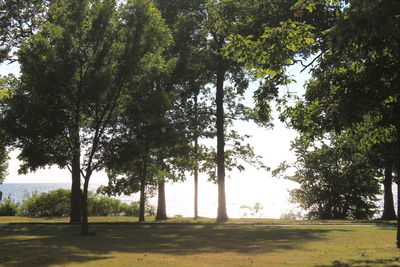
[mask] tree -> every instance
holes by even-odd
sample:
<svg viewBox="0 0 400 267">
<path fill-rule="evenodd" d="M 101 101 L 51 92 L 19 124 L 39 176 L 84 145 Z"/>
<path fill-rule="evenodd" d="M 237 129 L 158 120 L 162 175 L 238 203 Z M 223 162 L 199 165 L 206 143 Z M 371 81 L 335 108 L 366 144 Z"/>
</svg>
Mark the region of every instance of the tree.
<svg viewBox="0 0 400 267">
<path fill-rule="evenodd" d="M 117 10 L 115 1 L 110 0 L 99 3 L 91 1 L 57 1 L 49 7 L 48 20 L 38 32 L 27 40 L 18 52 L 21 65 L 20 85 L 17 89 L 6 113 L 9 120 L 19 122 L 14 125 L 9 122 L 10 130 L 16 138 L 15 145 L 23 150 L 19 157 L 26 162 L 25 168 L 35 169 L 42 166 L 56 164 L 61 167 L 67 167 L 73 172 L 73 183 L 80 183 L 81 174 L 84 180 L 82 191 L 82 234 L 88 234 L 87 207 L 87 197 L 89 181 L 92 174 L 103 167 L 104 160 L 103 156 L 105 144 L 111 140 L 110 122 L 117 114 L 127 92 L 137 79 L 144 73 L 153 71 L 152 66 L 159 64 L 159 58 L 164 46 L 168 43 L 169 35 L 158 12 L 150 2 L 138 0 L 127 1 Z M 21 111 L 20 106 L 26 107 Z"/>
<path fill-rule="evenodd" d="M 394 220 L 397 218 L 395 213 L 392 189 L 394 163 L 396 155 L 392 154 L 394 150 L 390 148 L 396 145 L 396 132 L 393 126 L 385 120 L 387 116 L 371 113 L 364 116 L 363 121 L 355 124 L 349 129 L 344 130 L 347 137 L 353 140 L 353 143 L 360 153 L 365 154 L 372 166 L 381 172 L 383 177 L 380 181 L 384 187 L 384 207 L 382 217 L 385 220 Z"/>
<path fill-rule="evenodd" d="M 168 56 L 177 59 L 175 67 L 165 84 L 168 87 L 174 88 L 177 93 L 177 101 L 179 101 L 180 111 L 186 119 L 187 125 L 188 137 L 193 144 L 192 153 L 186 156 L 192 158 L 192 167 L 188 166 L 188 170 L 192 172 L 194 176 L 195 187 L 194 200 L 194 218 L 198 218 L 198 181 L 200 154 L 202 147 L 199 143 L 200 139 L 211 136 L 211 126 L 213 122 L 212 117 L 212 112 L 208 106 L 209 98 L 209 92 L 205 85 L 211 82 L 211 75 L 208 69 L 209 61 L 209 56 L 203 48 L 206 43 L 206 35 L 201 29 L 203 20 L 205 16 L 205 0 L 191 1 L 167 1 L 161 0 L 156 2 L 173 34 L 174 44 L 168 51 Z"/>
<path fill-rule="evenodd" d="M 298 203 L 300 207 L 308 211 L 308 217 L 316 219 L 344 219 L 350 217 L 356 219 L 366 219 L 371 218 L 376 211 L 375 201 L 377 200 L 376 196 L 379 192 L 379 184 L 377 178 L 380 173 L 371 163 L 365 153 L 361 153 L 358 147 L 356 140 L 350 135 L 344 134 L 337 136 L 334 134 L 328 134 L 326 138 L 314 143 L 309 139 L 302 137 L 295 140 L 292 144 L 292 148 L 296 152 L 297 160 L 295 164 L 286 166 L 283 164 L 280 169 L 275 171 L 275 175 L 289 167 L 294 167 L 295 171 L 294 175 L 289 175 L 284 177 L 300 184 L 300 188 L 296 189 L 290 191 L 291 201 Z"/>
<path fill-rule="evenodd" d="M 36 30 L 44 18 L 47 1 L 16 1 L 8 0 L 0 2 L 0 63 L 3 63 L 4 61 L 13 62 L 18 60 L 12 55 L 12 49 L 19 47 L 20 42 L 25 39 Z M 7 174 L 8 164 L 8 151 L 7 147 L 9 144 L 8 135 L 3 131 L 1 131 L 0 172 L 0 183 L 3 182 Z M 0 100 L 11 96 L 15 85 L 15 77 L 11 75 L 8 76 L 0 77 Z"/>
<path fill-rule="evenodd" d="M 161 220 L 167 219 L 166 213 L 165 192 L 165 183 L 169 180 L 175 181 L 184 179 L 184 171 L 186 168 L 185 157 L 188 153 L 187 137 L 183 136 L 181 131 L 184 127 L 178 127 L 165 117 L 160 116 L 158 112 L 153 113 L 155 103 L 162 107 L 163 103 L 159 99 L 151 105 L 144 101 L 140 114 L 143 116 L 143 121 L 139 120 L 135 115 L 136 119 L 124 124 L 126 128 L 119 128 L 120 134 L 111 143 L 111 147 L 107 167 L 110 179 L 108 186 L 101 188 L 101 191 L 111 195 L 119 194 L 123 193 L 128 195 L 132 193 L 140 192 L 140 202 L 139 221 L 143 222 L 145 218 L 144 208 L 147 197 L 156 187 L 158 190 L 158 203 L 156 219 Z M 135 114 L 131 109 L 125 118 L 129 120 L 131 114 Z M 153 90 L 147 90 L 150 94 Z M 123 131 L 128 134 L 122 135 Z M 136 108 L 141 105 L 134 105 Z"/>
<path fill-rule="evenodd" d="M 255 93 L 257 101 L 257 107 L 251 114 L 250 118 L 263 125 L 269 126 L 271 118 L 269 102 L 278 95 L 277 90 L 277 85 L 287 84 L 291 80 L 284 73 L 284 67 L 292 64 L 299 53 L 299 49 L 310 45 L 314 42 L 311 31 L 312 27 L 305 23 L 292 20 L 294 13 L 291 8 L 297 1 L 264 1 L 250 0 L 236 1 L 227 0 L 223 1 L 209 1 L 207 5 L 207 17 L 205 23 L 205 28 L 208 32 L 209 38 L 209 46 L 213 56 L 216 92 L 217 122 L 217 155 L 219 198 L 218 221 L 227 220 L 224 185 L 225 181 L 224 146 L 224 82 L 228 76 L 231 82 L 236 85 L 237 95 L 241 94 L 247 86 L 246 82 L 250 78 L 262 78 L 262 86 Z"/>
<path fill-rule="evenodd" d="M 50 5 L 50 1 L 42 1 L 30 0 L 22 1 L 6 0 L 0 4 L 1 15 L 0 16 L 0 23 L 2 26 L 0 32 L 0 62 L 4 61 L 12 63 L 20 61 L 17 55 L 14 51 L 18 51 L 21 45 L 29 39 L 35 32 L 39 30 L 41 26 L 48 18 L 47 12 Z M 71 189 L 73 193 L 71 195 L 71 213 L 70 222 L 81 222 L 80 181 L 77 177 L 78 171 L 76 171 L 72 173 L 72 181 Z M 24 173 L 26 172 L 29 164 L 25 164 L 20 171 Z M 32 166 L 31 171 L 37 169 L 37 166 Z"/>
<path fill-rule="evenodd" d="M 344 128 L 362 120 L 364 116 L 372 111 L 384 116 L 383 122 L 388 127 L 394 127 L 396 135 L 395 145 L 391 146 L 389 155 L 395 155 L 396 173 L 400 165 L 398 161 L 400 148 L 400 122 L 399 117 L 400 105 L 398 101 L 399 87 L 398 63 L 399 55 L 398 51 L 399 37 L 398 39 L 400 5 L 398 1 L 365 1 L 354 0 L 347 3 L 339 14 L 336 25 L 326 31 L 323 41 L 326 49 L 319 59 L 318 64 L 312 71 L 313 79 L 309 82 L 304 103 L 299 104 L 294 112 L 292 121 L 303 121 L 297 126 L 304 132 L 318 132 L 322 133 L 327 130 L 340 131 Z M 400 247 L 400 221 L 398 217 L 397 247 Z"/>
<path fill-rule="evenodd" d="M 159 197 L 160 203 L 159 208 L 165 204 L 163 185 L 167 178 L 176 178 L 170 173 L 176 165 L 170 161 L 174 159 L 184 158 L 187 153 L 185 149 L 187 142 L 184 120 L 177 104 L 174 90 L 170 90 L 162 84 L 164 78 L 168 76 L 175 63 L 170 60 L 163 69 L 149 73 L 137 88 L 139 90 L 131 90 L 128 99 L 124 104 L 122 111 L 114 122 L 114 139 L 109 143 L 107 167 L 110 179 L 109 185 L 102 190 L 110 194 L 129 194 L 140 191 L 140 212 L 139 221 L 144 221 L 144 207 L 146 199 L 146 187 L 159 185 L 160 192 Z"/>
</svg>

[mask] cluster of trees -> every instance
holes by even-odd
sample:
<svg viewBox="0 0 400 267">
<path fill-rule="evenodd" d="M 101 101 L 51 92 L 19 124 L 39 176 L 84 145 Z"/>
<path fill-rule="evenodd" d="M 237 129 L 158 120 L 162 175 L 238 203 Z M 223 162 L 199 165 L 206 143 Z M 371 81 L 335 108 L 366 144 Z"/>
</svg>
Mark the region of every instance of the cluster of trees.
<svg viewBox="0 0 400 267">
<path fill-rule="evenodd" d="M 279 87 L 294 81 L 286 71 L 292 64 L 301 64 L 311 72 L 312 78 L 307 84 L 305 97 L 286 109 L 282 116 L 301 136 L 294 144 L 299 157 L 297 173 L 290 178 L 302 184 L 291 196 L 320 218 L 361 217 L 371 214 L 373 197 L 378 191 L 377 177 L 384 169 L 386 190 L 389 194 L 394 172 L 399 173 L 400 134 L 399 73 L 399 20 L 400 4 L 395 0 L 267 0 L 180 0 L 76 1 L 72 0 L 22 1 L 7 0 L 0 3 L 0 61 L 17 61 L 21 67 L 21 77 L 6 76 L 1 78 L 1 139 L 5 146 L 21 149 L 19 157 L 23 162 L 20 172 L 28 172 L 51 164 L 71 170 L 71 221 L 82 221 L 82 233 L 88 233 L 87 210 L 87 197 L 90 178 L 94 171 L 106 170 L 110 179 L 109 185 L 100 190 L 109 194 L 140 192 L 140 220 L 144 221 L 145 194 L 157 188 L 159 199 L 157 219 L 166 219 L 164 184 L 169 180 L 184 179 L 187 172 L 193 173 L 195 181 L 195 217 L 197 217 L 197 184 L 199 171 L 208 172 L 218 185 L 218 204 L 217 221 L 228 220 L 225 199 L 225 171 L 234 168 L 244 169 L 238 158 L 263 167 L 249 145 L 243 145 L 244 137 L 228 130 L 234 119 L 252 120 L 263 126 L 271 126 L 271 101 L 279 97 Z M 251 109 L 240 102 L 250 80 L 260 80 L 260 87 L 254 92 L 255 108 Z M 206 138 L 216 138 L 216 149 L 204 147 L 201 141 Z M 318 189 L 321 183 L 327 188 L 341 188 L 336 196 Z M 311 197 L 330 194 L 330 200 Z M 225 150 L 225 143 L 232 143 L 233 150 Z M 7 154 L 5 149 L 1 155 L 4 160 Z M 289 103 L 285 98 L 278 102 Z"/>
<path fill-rule="evenodd" d="M 288 178 L 300 183 L 300 188 L 291 192 L 291 197 L 309 211 L 310 216 L 320 218 L 342 218 L 346 217 L 361 218 L 368 217 L 374 210 L 374 197 L 379 191 L 380 181 L 384 187 L 384 206 L 383 219 L 395 220 L 396 216 L 393 203 L 392 182 L 399 184 L 400 162 L 400 101 L 399 48 L 400 2 L 387 0 L 361 1 L 352 1 L 336 1 L 341 5 L 337 12 L 335 24 L 324 31 L 322 36 L 312 45 L 318 49 L 313 51 L 311 71 L 311 78 L 305 86 L 306 92 L 303 99 L 298 100 L 294 106 L 288 107 L 282 115 L 289 125 L 300 132 L 300 137 L 292 144 L 299 160 L 294 164 L 295 173 Z M 400 247 L 400 221 L 398 217 L 397 247 Z M 310 1 L 310 5 L 317 4 L 318 1 Z M 400 203 L 400 189 L 397 198 Z M 399 206 L 396 214 L 400 214 Z"/>
<path fill-rule="evenodd" d="M 233 3 L 135 0 L 121 2 L 111 1 L 5 1 L 2 5 L 1 55 L 3 61 L 18 61 L 21 71 L 20 77 L 3 77 L 2 92 L 13 92 L 4 96 L 1 105 L 1 126 L 6 144 L 21 151 L 19 157 L 23 163 L 19 172 L 26 173 L 51 164 L 70 169 L 72 178 L 71 195 L 71 222 L 82 222 L 82 233 L 88 233 L 87 210 L 87 197 L 90 178 L 95 171 L 106 170 L 111 182 L 100 190 L 109 194 L 140 192 L 140 221 L 144 221 L 144 209 L 146 194 L 155 188 L 159 191 L 158 219 L 166 219 L 164 185 L 167 180 L 184 179 L 185 171 L 193 171 L 197 188 L 198 172 L 206 170 L 219 186 L 219 198 L 218 221 L 227 220 L 225 197 L 225 169 L 244 168 L 239 158 L 253 164 L 260 164 L 251 147 L 243 143 L 244 137 L 226 130 L 233 120 L 238 118 L 251 119 L 251 111 L 242 105 L 240 97 L 247 87 L 250 76 L 242 63 L 222 57 L 222 49 L 231 31 L 229 25 L 218 27 L 217 22 L 222 14 L 228 12 Z M 200 146 L 200 139 L 216 137 L 218 141 L 217 150 Z M 211 96 L 209 84 L 216 86 L 216 97 Z M 225 142 L 232 143 L 233 149 L 225 151 Z M 243 23 L 232 18 L 231 25 Z M 236 13 L 242 9 L 240 5 L 235 7 Z M 223 84 L 228 80 L 232 82 L 227 87 Z"/>
</svg>

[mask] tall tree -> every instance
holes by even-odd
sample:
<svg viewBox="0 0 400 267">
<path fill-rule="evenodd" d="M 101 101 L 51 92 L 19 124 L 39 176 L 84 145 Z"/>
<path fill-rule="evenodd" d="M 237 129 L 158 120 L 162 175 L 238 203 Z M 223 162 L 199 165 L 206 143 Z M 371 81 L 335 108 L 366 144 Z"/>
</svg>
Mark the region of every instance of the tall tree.
<svg viewBox="0 0 400 267">
<path fill-rule="evenodd" d="M 363 115 L 373 110 L 380 110 L 385 109 L 391 124 L 397 128 L 397 140 L 400 140 L 400 132 L 398 95 L 399 81 L 398 69 L 399 18 L 400 2 L 393 0 L 375 0 L 366 2 L 361 0 L 350 1 L 298 1 L 296 5 L 300 10 L 293 13 L 294 18 L 306 27 L 298 27 L 290 21 L 275 29 L 269 29 L 258 39 L 254 40 L 252 36 L 236 36 L 231 44 L 235 51 L 226 51 L 237 55 L 233 56 L 243 61 L 249 66 L 262 74 L 270 72 L 273 76 L 283 73 L 281 69 L 271 71 L 270 64 L 269 41 L 279 40 L 273 51 L 277 51 L 276 55 L 285 55 L 288 51 L 294 55 L 297 50 L 290 37 L 296 37 L 295 41 L 301 49 L 303 41 L 307 47 L 307 43 L 314 44 L 311 50 L 305 49 L 305 56 L 316 53 L 317 55 L 306 67 L 314 65 L 313 74 L 315 80 L 310 83 L 309 89 L 306 96 L 308 102 L 304 110 L 309 111 L 307 120 L 302 119 L 303 114 L 295 111 L 294 118 L 307 122 L 308 129 L 302 128 L 306 132 L 324 131 L 329 128 L 337 132 L 344 123 L 350 124 L 360 120 Z M 320 8 L 327 11 L 332 20 L 320 20 L 321 16 L 314 15 Z M 400 221 L 398 217 L 397 247 L 400 247 Z M 393 154 L 398 154 L 400 144 L 398 141 L 396 147 L 392 147 Z M 310 33 L 315 33 L 314 40 L 309 40 Z M 275 35 L 283 30 L 282 34 L 283 38 Z M 266 97 L 261 93 L 261 104 Z M 304 22 L 316 28 L 311 30 Z M 289 62 L 296 62 L 297 58 L 291 58 Z M 315 127 L 312 122 L 321 122 Z M 307 11 L 311 11 L 311 15 L 305 16 Z M 395 165 L 399 166 L 397 155 Z M 319 86 L 314 86 L 316 79 Z M 330 26 L 324 29 L 321 25 Z M 272 80 L 272 85 L 277 84 Z"/>
<path fill-rule="evenodd" d="M 137 88 L 140 90 L 130 90 L 129 100 L 124 103 L 123 112 L 116 118 L 114 127 L 115 137 L 110 144 L 107 166 L 111 178 L 109 184 L 105 189 L 109 194 L 130 193 L 140 192 L 140 212 L 139 221 L 144 221 L 144 206 L 146 198 L 146 187 L 160 185 L 159 189 L 162 191 L 163 184 L 170 175 L 169 168 L 175 164 L 170 163 L 171 158 L 183 158 L 187 153 L 182 149 L 187 142 L 184 120 L 176 101 L 175 92 L 162 85 L 162 78 L 168 76 L 174 65 L 174 60 L 169 60 L 164 69 L 149 74 Z M 160 197 L 161 204 L 164 205 L 165 201 Z"/>
<path fill-rule="evenodd" d="M 399 58 L 399 24 L 400 2 L 391 0 L 383 1 L 366 1 L 353 0 L 344 5 L 335 26 L 325 32 L 324 42 L 326 49 L 319 59 L 317 64 L 312 73 L 313 77 L 308 85 L 305 103 L 298 105 L 298 110 L 293 113 L 293 120 L 308 122 L 297 126 L 305 131 L 310 130 L 323 132 L 329 129 L 337 132 L 345 127 L 362 120 L 363 116 L 373 111 L 384 116 L 384 124 L 388 127 L 394 127 L 396 135 L 395 144 L 390 150 L 390 155 L 394 155 L 395 165 L 398 173 L 400 144 L 400 121 L 399 117 L 400 105 L 398 100 L 399 90 L 398 66 Z M 397 247 L 400 247 L 400 221 L 398 217 Z M 301 110 L 306 111 L 302 120 Z M 309 122 L 313 120 L 314 127 Z"/>
<path fill-rule="evenodd" d="M 187 170 L 194 174 L 194 218 L 198 218 L 198 188 L 200 152 L 204 149 L 200 139 L 212 137 L 213 128 L 213 116 L 211 108 L 208 107 L 210 100 L 210 91 L 205 86 L 212 81 L 212 74 L 207 67 L 210 65 L 210 56 L 204 48 L 207 41 L 207 35 L 202 29 L 202 22 L 205 16 L 205 0 L 187 1 L 183 0 L 177 1 L 163 0 L 155 1 L 172 31 L 174 39 L 174 44 L 168 52 L 169 56 L 177 59 L 176 65 L 165 86 L 173 87 L 179 93 L 177 101 L 180 101 L 181 111 L 187 121 L 187 130 L 193 147 L 192 152 L 189 156 L 192 158 L 192 166 Z"/>
<path fill-rule="evenodd" d="M 225 182 L 224 141 L 225 130 L 224 121 L 224 84 L 227 78 L 236 86 L 238 96 L 247 88 L 247 82 L 249 78 L 263 78 L 261 87 L 256 92 L 257 105 L 256 112 L 251 112 L 250 118 L 263 125 L 270 125 L 271 116 L 269 104 L 270 100 L 277 96 L 277 89 L 279 84 L 287 84 L 290 79 L 284 74 L 283 67 L 292 64 L 300 49 L 313 43 L 311 28 L 307 23 L 288 20 L 294 16 L 291 7 L 298 1 L 278 1 L 272 0 L 268 1 L 246 0 L 237 1 L 226 0 L 222 1 L 208 1 L 207 8 L 207 17 L 204 24 L 209 36 L 209 48 L 213 56 L 216 93 L 217 135 L 217 152 L 219 203 L 217 221 L 223 221 L 227 219 L 224 186 Z M 249 75 L 246 70 L 251 71 Z"/>
<path fill-rule="evenodd" d="M 19 46 L 21 42 L 34 32 L 44 20 L 46 13 L 45 8 L 49 1 L 19 1 L 7 0 L 0 3 L 0 63 L 6 62 L 11 63 L 18 61 L 18 60 L 13 53 Z M 1 144 L 0 159 L 0 182 L 3 182 L 7 173 L 9 156 L 8 155 L 8 147 L 10 143 L 9 137 L 5 131 L 1 130 L 0 135 Z M 15 86 L 15 77 L 11 75 L 8 76 L 0 77 L 0 100 L 10 96 Z"/>
<path fill-rule="evenodd" d="M 39 30 L 41 26 L 48 18 L 47 12 L 50 5 L 50 1 L 23 0 L 23 1 L 6 0 L 0 3 L 0 22 L 1 26 L 0 35 L 0 62 L 4 61 L 10 63 L 19 62 L 19 58 L 16 53 L 22 44 L 32 35 Z M 70 222 L 81 222 L 80 181 L 76 175 L 80 173 L 77 171 L 71 172 L 72 176 L 71 195 L 71 207 Z M 26 164 L 21 170 L 21 172 L 27 172 Z M 33 166 L 31 170 L 37 169 L 37 166 Z"/>
</svg>

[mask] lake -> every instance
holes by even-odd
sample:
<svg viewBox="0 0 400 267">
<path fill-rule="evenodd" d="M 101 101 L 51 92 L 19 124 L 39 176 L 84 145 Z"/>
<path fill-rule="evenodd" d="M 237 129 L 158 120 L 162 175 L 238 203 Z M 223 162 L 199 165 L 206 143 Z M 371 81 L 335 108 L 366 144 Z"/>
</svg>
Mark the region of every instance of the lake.
<svg viewBox="0 0 400 267">
<path fill-rule="evenodd" d="M 278 179 L 269 179 L 258 177 L 248 178 L 242 177 L 242 179 L 228 179 L 226 182 L 227 206 L 228 216 L 232 218 L 252 217 L 273 218 L 278 218 L 283 214 L 295 209 L 295 205 L 288 201 L 288 190 L 296 187 L 296 184 L 290 181 Z M 180 215 L 187 217 L 193 216 L 193 197 L 194 185 L 190 178 L 187 182 L 182 183 L 166 184 L 166 191 L 167 213 L 169 217 Z M 34 192 L 40 193 L 60 188 L 67 189 L 71 188 L 69 183 L 6 183 L 0 185 L 0 189 L 3 193 L 3 198 L 9 197 L 19 202 Z M 217 185 L 203 179 L 199 183 L 199 215 L 206 217 L 216 217 L 217 207 Z M 127 203 L 139 200 L 139 194 L 134 194 L 130 196 L 123 195 L 117 197 L 123 202 Z M 246 207 L 252 207 L 257 203 L 261 204 L 262 208 L 258 213 L 254 214 Z M 156 196 L 149 198 L 149 202 L 156 207 L 157 201 Z M 89 189 L 92 191 L 96 191 L 100 184 L 90 184 Z M 381 199 L 378 204 L 382 210 L 383 204 Z"/>
</svg>

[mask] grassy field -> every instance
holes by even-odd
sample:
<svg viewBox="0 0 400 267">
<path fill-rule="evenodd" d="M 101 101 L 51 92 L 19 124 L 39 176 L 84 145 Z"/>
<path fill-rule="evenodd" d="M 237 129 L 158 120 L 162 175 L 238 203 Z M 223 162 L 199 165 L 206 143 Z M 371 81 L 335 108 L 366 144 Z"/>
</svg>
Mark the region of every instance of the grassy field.
<svg viewBox="0 0 400 267">
<path fill-rule="evenodd" d="M 297 225 L 290 221 L 270 220 L 231 220 L 227 224 L 215 225 L 212 219 L 202 219 L 199 224 L 191 224 L 192 220 L 180 218 L 163 223 L 136 224 L 136 218 L 112 217 L 105 217 L 90 218 L 90 221 L 99 223 L 90 225 L 95 234 L 88 236 L 79 236 L 79 225 L 59 224 L 68 221 L 64 218 L 44 219 L 34 219 L 19 217 L 0 217 L 0 266 L 400 266 L 400 250 L 395 248 L 395 226 L 372 226 L 351 223 L 347 221 L 313 222 L 319 224 L 311 225 Z M 33 222 L 47 222 L 44 224 L 33 224 Z M 341 225 L 329 225 L 336 222 Z"/>
<path fill-rule="evenodd" d="M 258 218 L 243 218 L 239 219 L 230 219 L 223 224 L 238 224 L 285 225 L 363 225 L 389 225 L 396 226 L 398 221 L 367 220 L 303 220 L 305 221 L 297 220 L 269 219 Z M 70 218 L 62 217 L 36 218 L 14 216 L 0 216 L 0 224 L 27 224 L 34 223 L 32 224 L 43 223 L 68 223 Z M 181 223 L 186 224 L 215 224 L 215 218 L 200 218 L 197 220 L 193 220 L 193 218 L 185 218 L 175 217 L 165 221 L 160 221 L 156 222 L 154 217 L 146 217 L 146 223 L 167 224 Z M 97 217 L 89 217 L 89 222 L 96 224 L 111 224 L 115 223 L 122 224 L 134 224 L 138 223 L 138 217 L 131 217 L 123 216 L 109 217 L 111 216 L 103 217 L 99 216 Z"/>
</svg>

